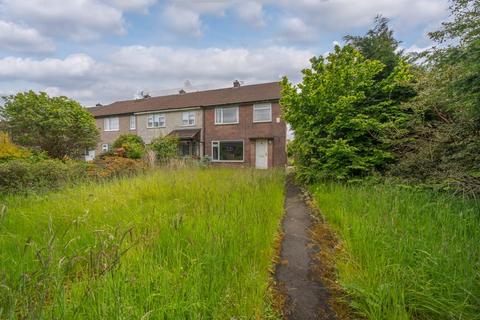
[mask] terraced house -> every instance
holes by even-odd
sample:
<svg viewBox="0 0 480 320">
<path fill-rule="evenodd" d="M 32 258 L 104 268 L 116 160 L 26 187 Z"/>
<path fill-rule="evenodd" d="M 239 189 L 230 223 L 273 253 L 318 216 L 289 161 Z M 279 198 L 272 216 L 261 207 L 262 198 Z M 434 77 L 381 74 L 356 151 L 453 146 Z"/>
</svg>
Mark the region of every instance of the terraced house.
<svg viewBox="0 0 480 320">
<path fill-rule="evenodd" d="M 264 168 L 286 165 L 286 125 L 281 116 L 281 109 L 279 103 L 281 89 L 278 82 L 242 86 L 235 80 L 233 87 L 187 93 L 181 90 L 178 94 L 115 102 L 109 105 L 88 108 L 96 119 L 97 125 L 101 133 L 101 141 L 97 149 L 89 152 L 89 157 L 108 151 L 112 143 L 120 134 L 133 133 L 142 137 L 147 144 L 158 136 L 175 135 L 180 139 L 179 152 L 180 156 L 210 157 L 213 163 L 240 166 L 252 166 Z"/>
</svg>

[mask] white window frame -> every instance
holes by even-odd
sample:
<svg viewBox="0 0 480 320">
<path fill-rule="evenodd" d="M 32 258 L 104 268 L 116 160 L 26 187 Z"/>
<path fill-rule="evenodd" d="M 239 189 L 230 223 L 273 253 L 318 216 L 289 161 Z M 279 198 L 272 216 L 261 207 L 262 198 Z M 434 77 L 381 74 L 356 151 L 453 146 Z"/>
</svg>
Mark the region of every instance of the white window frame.
<svg viewBox="0 0 480 320">
<path fill-rule="evenodd" d="M 255 104 L 253 105 L 252 118 L 254 123 L 271 122 L 272 122 L 272 104 L 270 103 L 258 103 L 260 104 Z M 268 109 L 269 111 L 269 119 L 267 120 L 255 120 L 255 111 L 260 110 L 265 110 Z"/>
<path fill-rule="evenodd" d="M 234 124 L 238 124 L 239 122 L 239 106 L 226 106 L 222 107 L 217 107 L 214 109 L 215 115 L 215 124 L 218 125 Z M 232 109 L 235 108 L 236 110 L 236 118 L 237 118 L 236 122 L 224 122 L 223 119 L 224 118 L 223 113 L 224 109 Z M 217 111 L 220 110 L 220 119 L 217 118 Z"/>
<path fill-rule="evenodd" d="M 132 130 L 136 130 L 136 115 L 131 115 L 129 121 L 129 129 Z"/>
<path fill-rule="evenodd" d="M 196 112 L 194 111 L 184 111 L 186 112 L 182 112 L 182 126 L 195 126 L 196 120 Z M 192 120 L 190 116 L 192 116 L 193 114 L 193 121 L 194 122 L 190 123 L 190 120 Z M 186 120 L 186 124 L 185 122 Z"/>
<path fill-rule="evenodd" d="M 148 114 L 147 119 L 147 128 L 165 128 L 166 126 L 166 117 L 164 113 L 156 113 L 152 114 Z M 156 126 L 154 125 L 155 121 L 155 116 L 158 116 L 159 118 L 163 117 L 163 125 Z M 149 125 L 150 121 L 149 120 L 151 116 L 152 118 L 152 125 Z M 160 121 L 159 122 L 160 124 Z"/>
<path fill-rule="evenodd" d="M 103 143 L 101 147 L 102 151 L 103 152 L 108 152 L 110 148 L 109 144 L 105 143 L 104 144 Z"/>
<path fill-rule="evenodd" d="M 109 131 L 107 132 L 114 131 L 119 131 L 120 127 L 119 117 L 106 117 L 108 118 L 104 118 L 104 131 Z M 113 128 L 112 130 L 111 121 L 114 119 L 116 119 L 117 123 L 117 128 Z"/>
<path fill-rule="evenodd" d="M 215 140 L 211 142 L 211 152 L 212 162 L 235 162 L 240 163 L 244 162 L 245 158 L 245 145 L 244 140 Z M 226 142 L 242 142 L 242 160 L 220 160 L 220 144 Z M 214 151 L 214 144 L 218 144 L 218 155 L 219 159 L 217 159 L 217 160 L 213 158 L 214 154 L 213 149 Z"/>
</svg>

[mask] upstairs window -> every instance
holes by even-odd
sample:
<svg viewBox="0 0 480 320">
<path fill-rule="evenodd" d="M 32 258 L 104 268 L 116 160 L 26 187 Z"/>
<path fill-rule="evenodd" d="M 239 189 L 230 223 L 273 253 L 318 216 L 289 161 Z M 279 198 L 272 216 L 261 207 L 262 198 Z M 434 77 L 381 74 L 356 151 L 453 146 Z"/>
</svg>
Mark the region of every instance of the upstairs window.
<svg viewBox="0 0 480 320">
<path fill-rule="evenodd" d="M 272 111 L 271 104 L 269 103 L 263 103 L 261 104 L 254 104 L 253 107 L 253 122 L 271 122 L 272 120 Z"/>
<path fill-rule="evenodd" d="M 135 115 L 131 115 L 130 118 L 130 130 L 136 130 L 136 117 Z"/>
<path fill-rule="evenodd" d="M 195 125 L 195 113 L 194 111 L 190 111 L 188 112 L 183 112 L 182 115 L 182 125 L 187 126 L 191 126 Z"/>
<path fill-rule="evenodd" d="M 163 114 L 149 114 L 147 120 L 147 128 L 156 128 L 165 127 L 165 115 Z"/>
<path fill-rule="evenodd" d="M 239 108 L 238 106 L 236 107 L 217 107 L 215 110 L 215 124 L 232 124 L 239 123 Z"/>
<path fill-rule="evenodd" d="M 118 131 L 119 129 L 119 118 L 117 117 L 109 117 L 104 119 L 104 131 Z"/>
</svg>

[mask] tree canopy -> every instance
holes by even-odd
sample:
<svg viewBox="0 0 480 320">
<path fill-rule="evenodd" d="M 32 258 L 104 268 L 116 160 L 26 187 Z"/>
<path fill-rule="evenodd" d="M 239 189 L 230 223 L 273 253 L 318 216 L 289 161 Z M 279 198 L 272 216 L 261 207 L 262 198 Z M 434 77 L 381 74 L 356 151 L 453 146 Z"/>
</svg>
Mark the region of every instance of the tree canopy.
<svg viewBox="0 0 480 320">
<path fill-rule="evenodd" d="M 45 93 L 37 93 L 31 91 L 4 97 L 4 104 L 0 109 L 0 116 L 4 119 L 6 129 L 10 134 L 13 141 L 21 146 L 39 148 L 47 152 L 49 156 L 56 158 L 71 157 L 79 157 L 86 149 L 95 147 L 100 137 L 93 116 L 77 102 L 65 97 L 50 97 Z"/>
<path fill-rule="evenodd" d="M 344 36 L 344 40 L 350 45 L 359 51 L 365 58 L 382 62 L 385 66 L 378 76 L 382 78 L 385 78 L 392 73 L 395 67 L 399 64 L 402 59 L 402 51 L 398 49 L 401 42 L 394 38 L 393 31 L 388 27 L 389 19 L 377 14 L 374 20 L 374 27 L 367 32 L 365 36 L 358 36 L 348 35 Z"/>
<path fill-rule="evenodd" d="M 390 93 L 396 90 L 398 86 L 409 83 L 411 76 L 408 65 L 400 61 L 388 77 L 384 79 L 378 77 L 385 67 L 380 61 L 367 59 L 357 50 L 348 45 L 342 48 L 338 46 L 326 58 L 318 57 L 311 58 L 311 68 L 303 70 L 303 81 L 297 85 L 293 85 L 284 77 L 281 103 L 284 109 L 284 117 L 291 125 L 295 133 L 293 147 L 299 177 L 305 181 L 312 181 L 319 177 L 330 177 L 341 179 L 365 175 L 376 169 L 380 169 L 394 157 L 389 151 L 389 141 L 388 134 L 407 118 L 399 106 L 399 101 L 389 98 Z"/>
</svg>

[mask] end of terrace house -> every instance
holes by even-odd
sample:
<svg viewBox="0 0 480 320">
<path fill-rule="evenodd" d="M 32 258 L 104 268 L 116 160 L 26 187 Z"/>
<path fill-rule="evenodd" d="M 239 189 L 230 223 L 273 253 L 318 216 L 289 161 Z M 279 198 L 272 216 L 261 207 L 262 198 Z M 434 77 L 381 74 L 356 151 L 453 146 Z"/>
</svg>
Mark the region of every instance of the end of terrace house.
<svg viewBox="0 0 480 320">
<path fill-rule="evenodd" d="M 176 135 L 179 139 L 179 156 L 210 157 L 213 163 L 234 166 L 254 166 L 258 168 L 267 168 L 285 166 L 287 161 L 286 150 L 286 138 L 287 132 L 286 123 L 282 120 L 279 102 L 281 90 L 279 82 L 274 82 L 242 86 L 235 80 L 233 87 L 187 93 L 182 90 L 178 94 L 115 102 L 109 105 L 88 108 L 95 118 L 97 126 L 101 134 L 101 140 L 96 149 L 89 152 L 87 158 L 92 158 L 110 149 L 111 145 L 119 135 L 128 133 L 137 134 L 148 144 L 157 136 Z"/>
</svg>

